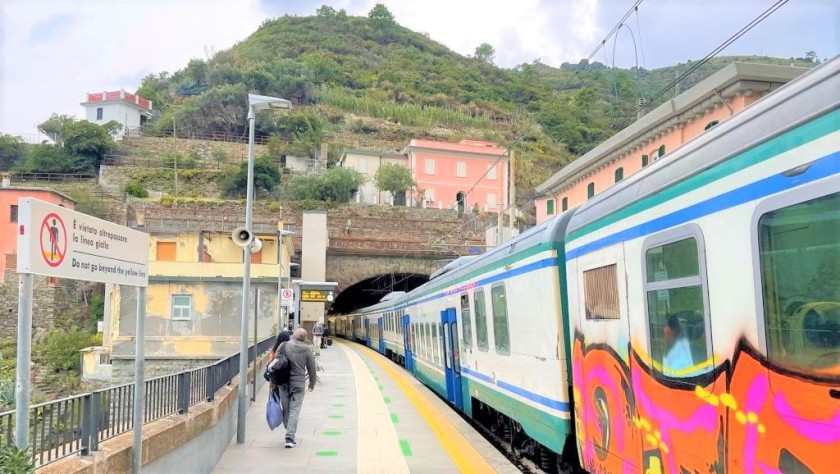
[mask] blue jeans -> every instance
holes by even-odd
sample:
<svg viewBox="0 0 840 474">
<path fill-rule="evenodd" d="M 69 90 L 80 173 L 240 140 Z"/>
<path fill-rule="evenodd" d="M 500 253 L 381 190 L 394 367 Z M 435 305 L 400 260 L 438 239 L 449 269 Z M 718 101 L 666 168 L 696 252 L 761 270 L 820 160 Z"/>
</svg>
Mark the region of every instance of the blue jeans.
<svg viewBox="0 0 840 474">
<path fill-rule="evenodd" d="M 283 419 L 286 430 L 285 441 L 295 441 L 295 435 L 299 417 L 304 397 L 306 392 L 304 386 L 288 385 L 279 385 L 278 388 L 283 409 Z"/>
</svg>

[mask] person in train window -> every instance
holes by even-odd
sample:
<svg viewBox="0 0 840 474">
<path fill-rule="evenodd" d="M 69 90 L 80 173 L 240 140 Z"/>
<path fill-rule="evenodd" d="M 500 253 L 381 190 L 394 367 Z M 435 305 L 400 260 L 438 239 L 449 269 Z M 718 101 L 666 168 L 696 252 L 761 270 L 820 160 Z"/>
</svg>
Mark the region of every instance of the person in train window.
<svg viewBox="0 0 840 474">
<path fill-rule="evenodd" d="M 689 341 L 676 314 L 671 314 L 668 319 L 667 325 L 663 328 L 663 332 L 666 350 L 666 354 L 663 360 L 663 372 L 667 375 L 681 375 L 677 372 L 692 367 L 694 364 Z"/>
</svg>

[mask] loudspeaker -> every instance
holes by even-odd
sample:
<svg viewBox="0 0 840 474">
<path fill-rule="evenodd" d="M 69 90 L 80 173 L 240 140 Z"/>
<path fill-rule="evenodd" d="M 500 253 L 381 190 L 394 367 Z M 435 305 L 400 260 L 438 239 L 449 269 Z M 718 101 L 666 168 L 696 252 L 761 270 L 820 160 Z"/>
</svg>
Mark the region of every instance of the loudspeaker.
<svg viewBox="0 0 840 474">
<path fill-rule="evenodd" d="M 254 238 L 250 245 L 250 253 L 253 254 L 259 253 L 262 247 L 262 243 L 261 239 L 257 238 Z"/>
<path fill-rule="evenodd" d="M 232 233 L 231 237 L 234 243 L 238 246 L 243 248 L 250 245 L 254 239 L 254 237 L 251 231 L 244 227 L 237 227 Z"/>
</svg>

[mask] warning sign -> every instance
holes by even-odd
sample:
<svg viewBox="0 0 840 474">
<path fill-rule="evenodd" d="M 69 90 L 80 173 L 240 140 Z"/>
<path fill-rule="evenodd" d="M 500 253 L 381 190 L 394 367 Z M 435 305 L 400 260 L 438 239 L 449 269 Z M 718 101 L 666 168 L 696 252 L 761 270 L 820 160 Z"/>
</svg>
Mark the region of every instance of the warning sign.
<svg viewBox="0 0 840 474">
<path fill-rule="evenodd" d="M 55 213 L 49 213 L 42 221 L 40 232 L 40 237 L 41 253 L 46 263 L 51 267 L 58 267 L 63 262 L 67 247 L 67 235 L 66 228 L 63 221 L 59 215 Z"/>
<path fill-rule="evenodd" d="M 292 289 L 286 288 L 281 289 L 281 306 L 289 306 L 293 303 L 294 299 L 294 293 Z"/>
<path fill-rule="evenodd" d="M 31 198 L 20 198 L 18 204 L 18 272 L 81 280 L 137 286 L 148 286 L 148 269 L 149 235 L 144 233 L 59 206 Z"/>
</svg>

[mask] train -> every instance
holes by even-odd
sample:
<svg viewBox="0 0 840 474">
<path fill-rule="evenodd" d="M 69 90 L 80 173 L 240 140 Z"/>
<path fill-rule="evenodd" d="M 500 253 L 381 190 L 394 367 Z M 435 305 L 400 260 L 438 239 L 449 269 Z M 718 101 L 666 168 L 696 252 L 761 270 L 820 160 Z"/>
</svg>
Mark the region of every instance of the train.
<svg viewBox="0 0 840 474">
<path fill-rule="evenodd" d="M 456 259 L 431 276 L 427 283 L 407 293 L 394 293 L 372 306 L 327 318 L 333 334 L 360 342 L 395 361 L 468 418 L 481 425 L 547 472 L 836 472 L 831 452 L 840 451 L 840 56 L 818 66 L 622 182 L 481 255 Z"/>
</svg>

